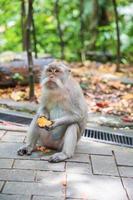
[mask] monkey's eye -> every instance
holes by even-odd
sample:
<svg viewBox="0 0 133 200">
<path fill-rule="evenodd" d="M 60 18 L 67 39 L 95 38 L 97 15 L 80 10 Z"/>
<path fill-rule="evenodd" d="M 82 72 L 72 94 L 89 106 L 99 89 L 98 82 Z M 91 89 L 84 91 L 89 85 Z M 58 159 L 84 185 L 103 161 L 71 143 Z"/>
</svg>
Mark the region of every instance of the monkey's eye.
<svg viewBox="0 0 133 200">
<path fill-rule="evenodd" d="M 56 72 L 54 73 L 59 73 L 61 71 L 58 69 L 53 70 Z"/>
<path fill-rule="evenodd" d="M 47 72 L 50 73 L 52 72 L 52 69 L 48 69 Z"/>
</svg>

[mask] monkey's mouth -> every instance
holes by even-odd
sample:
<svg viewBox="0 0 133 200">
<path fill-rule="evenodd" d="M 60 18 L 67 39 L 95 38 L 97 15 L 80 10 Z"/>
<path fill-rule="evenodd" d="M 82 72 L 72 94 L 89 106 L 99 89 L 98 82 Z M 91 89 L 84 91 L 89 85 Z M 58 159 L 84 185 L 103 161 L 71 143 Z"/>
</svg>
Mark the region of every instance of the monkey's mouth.
<svg viewBox="0 0 133 200">
<path fill-rule="evenodd" d="M 54 80 L 49 79 L 46 83 L 46 86 L 49 88 L 55 88 L 57 84 L 56 83 Z"/>
</svg>

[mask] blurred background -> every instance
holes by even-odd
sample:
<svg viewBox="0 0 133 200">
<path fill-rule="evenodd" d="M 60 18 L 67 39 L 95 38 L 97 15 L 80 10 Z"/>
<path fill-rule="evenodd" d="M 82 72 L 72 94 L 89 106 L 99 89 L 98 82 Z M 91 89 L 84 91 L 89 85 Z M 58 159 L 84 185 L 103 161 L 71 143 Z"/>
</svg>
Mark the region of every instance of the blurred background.
<svg viewBox="0 0 133 200">
<path fill-rule="evenodd" d="M 32 25 L 31 29 L 32 35 L 32 50 L 41 53 L 49 54 L 56 58 L 62 58 L 68 61 L 80 61 L 86 59 L 96 60 L 104 62 L 109 61 L 115 61 L 117 56 L 117 40 L 120 40 L 119 44 L 120 52 L 120 61 L 123 63 L 129 63 L 133 62 L 133 2 L 130 0 L 89 0 L 71 0 L 73 1 L 65 0 L 32 0 Z M 26 23 L 28 8 L 28 0 L 0 0 L 0 52 L 9 51 L 21 52 L 26 50 Z M 115 24 L 118 23 L 118 31 Z M 118 17 L 116 13 L 115 13 L 117 9 Z M 117 30 L 118 32 L 119 36 L 117 34 Z"/>
</svg>

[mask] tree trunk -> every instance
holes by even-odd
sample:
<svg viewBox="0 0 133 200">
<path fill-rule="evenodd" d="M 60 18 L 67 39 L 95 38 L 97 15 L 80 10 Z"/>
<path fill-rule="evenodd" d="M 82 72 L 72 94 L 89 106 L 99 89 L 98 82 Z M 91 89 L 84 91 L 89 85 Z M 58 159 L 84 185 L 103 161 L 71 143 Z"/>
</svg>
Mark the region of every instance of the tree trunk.
<svg viewBox="0 0 133 200">
<path fill-rule="evenodd" d="M 84 4 L 84 0 L 80 0 L 79 3 L 79 11 L 80 25 L 80 33 L 79 33 L 81 45 L 81 59 L 83 62 L 86 58 L 85 59 L 84 45 L 84 25 L 83 16 Z"/>
<path fill-rule="evenodd" d="M 98 28 L 97 30 L 98 25 L 99 11 L 99 7 L 98 0 L 94 0 L 92 1 L 93 5 L 92 8 L 93 6 L 92 21 L 92 22 L 90 30 L 92 36 L 90 46 L 90 51 L 91 49 L 94 50 L 95 49 L 95 45 L 97 38 L 98 32 Z"/>
<path fill-rule="evenodd" d="M 35 58 L 39 57 L 37 55 L 37 44 L 36 33 L 36 29 L 34 21 L 33 12 L 32 15 L 32 32 L 33 36 L 34 48 Z"/>
<path fill-rule="evenodd" d="M 22 50 L 25 51 L 26 49 L 26 33 L 25 29 L 26 23 L 26 13 L 25 0 L 21 0 L 21 23 L 22 37 Z"/>
<path fill-rule="evenodd" d="M 120 38 L 119 23 L 118 14 L 116 0 L 112 0 L 114 11 L 115 17 L 116 29 L 117 43 L 117 71 L 121 70 L 120 69 Z"/>
<path fill-rule="evenodd" d="M 61 25 L 59 15 L 59 0 L 56 0 L 55 3 L 55 14 L 57 22 L 57 29 L 60 41 L 61 54 L 61 58 L 64 59 L 65 58 L 64 49 L 63 33 L 63 32 L 61 28 Z"/>
<path fill-rule="evenodd" d="M 29 69 L 29 85 L 30 89 L 29 96 L 30 100 L 33 96 L 34 98 L 34 79 L 33 64 L 32 52 L 31 43 L 31 31 L 32 21 L 33 5 L 33 0 L 28 0 L 28 8 L 27 23 L 26 31 L 27 35 L 26 33 L 27 44 L 26 48 L 27 52 L 28 65 Z"/>
</svg>

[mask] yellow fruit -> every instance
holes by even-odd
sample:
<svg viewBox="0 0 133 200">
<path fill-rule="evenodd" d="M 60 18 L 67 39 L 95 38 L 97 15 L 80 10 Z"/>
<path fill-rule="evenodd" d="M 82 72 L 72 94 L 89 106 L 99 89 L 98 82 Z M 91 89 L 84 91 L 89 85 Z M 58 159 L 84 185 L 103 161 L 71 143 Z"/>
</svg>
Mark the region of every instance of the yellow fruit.
<svg viewBox="0 0 133 200">
<path fill-rule="evenodd" d="M 47 147 L 42 146 L 38 146 L 37 145 L 36 150 L 44 153 L 48 153 L 52 151 L 51 150 L 46 148 Z"/>
<path fill-rule="evenodd" d="M 37 123 L 39 127 L 44 128 L 46 126 L 50 126 L 53 122 L 49 120 L 44 116 L 40 116 L 37 120 Z"/>
</svg>

